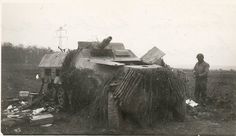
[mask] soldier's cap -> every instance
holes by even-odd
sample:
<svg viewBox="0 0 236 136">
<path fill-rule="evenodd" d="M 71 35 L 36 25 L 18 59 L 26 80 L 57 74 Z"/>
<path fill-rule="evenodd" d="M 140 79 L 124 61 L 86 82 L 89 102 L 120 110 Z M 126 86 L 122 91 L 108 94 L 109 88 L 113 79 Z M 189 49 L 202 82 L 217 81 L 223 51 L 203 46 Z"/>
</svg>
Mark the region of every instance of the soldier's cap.
<svg viewBox="0 0 236 136">
<path fill-rule="evenodd" d="M 197 54 L 196 58 L 200 58 L 200 57 L 204 58 L 204 55 L 202 53 L 198 53 L 200 54 Z"/>
</svg>

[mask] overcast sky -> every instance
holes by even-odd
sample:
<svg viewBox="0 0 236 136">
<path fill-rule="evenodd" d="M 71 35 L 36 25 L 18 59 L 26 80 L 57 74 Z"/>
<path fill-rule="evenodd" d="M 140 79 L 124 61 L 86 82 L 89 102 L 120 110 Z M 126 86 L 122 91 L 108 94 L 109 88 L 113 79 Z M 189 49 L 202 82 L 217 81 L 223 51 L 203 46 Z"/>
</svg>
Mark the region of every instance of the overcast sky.
<svg viewBox="0 0 236 136">
<path fill-rule="evenodd" d="M 218 65 L 227 66 L 236 66 L 236 0 L 142 0 L 101 0 L 97 1 L 93 0 L 74 0 L 57 2 L 53 1 L 41 0 L 35 2 L 28 0 L 20 3 L 10 2 L 2 2 L 2 42 L 10 42 L 14 44 L 34 45 L 46 47 L 50 47 L 56 49 L 58 42 L 57 34 L 56 30 L 62 25 L 67 31 L 68 39 L 64 39 L 63 47 L 74 49 L 77 48 L 77 41 L 92 41 L 101 40 L 108 36 L 113 36 L 113 42 L 123 42 L 127 48 L 131 49 L 139 57 L 143 55 L 150 49 L 155 46 L 165 52 L 164 60 L 171 66 L 176 66 L 193 67 L 196 62 L 196 54 L 200 52 L 205 55 L 205 60 L 212 66 Z"/>
</svg>

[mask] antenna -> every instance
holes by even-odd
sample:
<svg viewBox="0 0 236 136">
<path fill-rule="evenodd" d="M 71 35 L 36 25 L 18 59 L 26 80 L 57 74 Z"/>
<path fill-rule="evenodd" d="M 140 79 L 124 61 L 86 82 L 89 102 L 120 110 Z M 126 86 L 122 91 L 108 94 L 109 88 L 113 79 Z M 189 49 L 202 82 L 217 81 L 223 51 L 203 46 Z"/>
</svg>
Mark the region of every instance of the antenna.
<svg viewBox="0 0 236 136">
<path fill-rule="evenodd" d="M 64 27 L 63 27 L 64 26 L 60 26 L 59 29 L 56 30 L 58 35 L 58 48 L 63 52 L 65 52 L 65 49 L 63 49 L 63 40 L 64 38 L 68 39 L 69 38 L 65 35 L 67 35 L 67 30 L 64 28 L 66 26 L 65 24 Z"/>
</svg>

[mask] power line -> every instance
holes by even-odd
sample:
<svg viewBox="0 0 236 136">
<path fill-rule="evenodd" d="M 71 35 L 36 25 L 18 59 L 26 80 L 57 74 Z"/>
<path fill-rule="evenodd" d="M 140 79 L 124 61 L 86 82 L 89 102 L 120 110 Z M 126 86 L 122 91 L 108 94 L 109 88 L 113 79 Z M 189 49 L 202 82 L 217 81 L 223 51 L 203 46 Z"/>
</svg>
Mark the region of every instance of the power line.
<svg viewBox="0 0 236 136">
<path fill-rule="evenodd" d="M 60 26 L 62 27 L 58 27 L 60 28 L 56 30 L 56 31 L 58 35 L 57 39 L 58 37 L 58 47 L 61 51 L 66 49 L 63 48 L 63 39 L 68 39 L 67 32 L 67 31 L 64 27 Z"/>
</svg>

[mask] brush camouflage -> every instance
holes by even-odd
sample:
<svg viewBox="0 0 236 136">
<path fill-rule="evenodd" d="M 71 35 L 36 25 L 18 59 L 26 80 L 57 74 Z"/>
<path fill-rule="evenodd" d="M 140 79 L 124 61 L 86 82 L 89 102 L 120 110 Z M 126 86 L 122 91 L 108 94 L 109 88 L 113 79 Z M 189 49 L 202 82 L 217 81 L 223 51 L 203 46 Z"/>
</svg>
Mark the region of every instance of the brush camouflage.
<svg viewBox="0 0 236 136">
<path fill-rule="evenodd" d="M 142 58 L 138 58 L 131 50 L 125 48 L 123 43 L 111 43 L 112 37 L 108 37 L 101 42 L 96 42 L 78 41 L 78 48 L 69 52 L 56 52 L 44 55 L 39 65 L 39 68 L 41 72 L 40 76 L 42 80 L 41 92 L 52 92 L 52 98 L 60 105 L 61 109 L 68 110 L 75 112 L 85 109 L 93 111 L 91 116 L 94 116 L 95 120 L 104 121 L 110 126 L 114 126 L 114 122 L 120 122 L 121 119 L 130 119 L 139 124 L 152 124 L 158 120 L 173 118 L 177 120 L 183 120 L 185 116 L 185 91 L 186 89 L 184 81 L 171 70 L 163 65 L 162 57 L 166 54 L 156 47 L 155 47 L 148 51 Z"/>
</svg>

